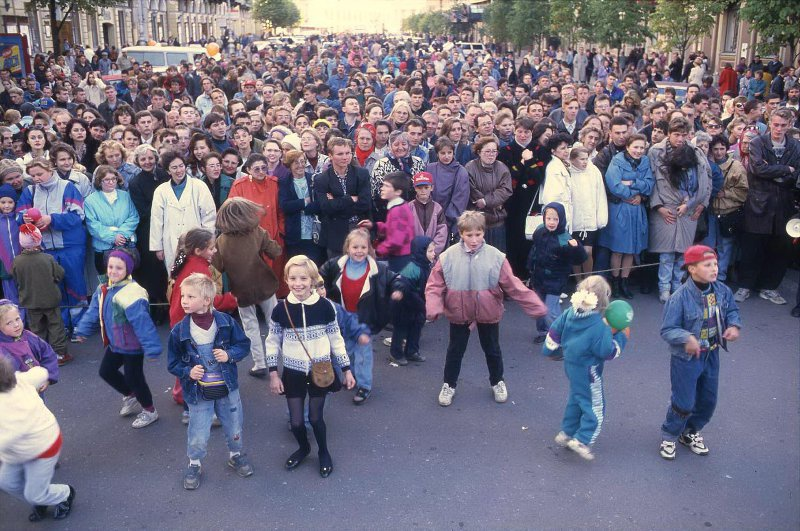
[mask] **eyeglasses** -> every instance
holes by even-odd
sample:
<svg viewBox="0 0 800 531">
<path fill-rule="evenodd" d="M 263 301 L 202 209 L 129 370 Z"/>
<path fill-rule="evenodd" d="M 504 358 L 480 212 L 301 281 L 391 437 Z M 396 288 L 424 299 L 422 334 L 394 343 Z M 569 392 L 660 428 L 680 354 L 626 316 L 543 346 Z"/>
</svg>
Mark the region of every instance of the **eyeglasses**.
<svg viewBox="0 0 800 531">
<path fill-rule="evenodd" d="M 722 128 L 721 124 L 712 123 L 708 123 L 706 126 L 710 129 L 720 129 Z"/>
<path fill-rule="evenodd" d="M 744 104 L 740 103 L 736 103 L 735 106 L 737 108 L 742 108 L 742 109 L 744 108 Z"/>
<path fill-rule="evenodd" d="M 177 139 L 171 138 L 166 138 L 162 140 L 162 143 L 171 144 L 175 144 L 177 143 Z"/>
<path fill-rule="evenodd" d="M 113 184 L 111 183 L 116 184 L 117 182 L 117 178 L 115 177 L 111 178 L 105 178 L 101 179 L 101 182 L 106 183 Z"/>
<path fill-rule="evenodd" d="M 495 156 L 498 152 L 498 150 L 491 150 L 483 149 L 485 150 L 481 150 L 481 154 L 485 154 L 490 155 L 495 154 Z"/>
<path fill-rule="evenodd" d="M 264 165 L 256 165 L 258 166 L 254 166 L 250 167 L 251 174 L 252 173 L 263 173 L 267 171 L 267 167 Z"/>
</svg>

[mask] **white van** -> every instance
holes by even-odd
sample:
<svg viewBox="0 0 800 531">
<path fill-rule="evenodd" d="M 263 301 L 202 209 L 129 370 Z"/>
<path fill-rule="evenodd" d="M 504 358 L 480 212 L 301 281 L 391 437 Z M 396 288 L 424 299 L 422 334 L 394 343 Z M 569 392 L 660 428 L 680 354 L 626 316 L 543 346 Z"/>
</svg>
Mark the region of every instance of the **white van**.
<svg viewBox="0 0 800 531">
<path fill-rule="evenodd" d="M 163 46 L 134 46 L 123 48 L 122 51 L 127 52 L 127 56 L 141 65 L 146 61 L 151 64 L 155 73 L 164 73 L 169 65 L 179 66 L 182 61 L 187 61 L 193 64 L 196 57 L 202 57 L 206 56 L 206 49 L 199 45 L 185 47 Z"/>
</svg>

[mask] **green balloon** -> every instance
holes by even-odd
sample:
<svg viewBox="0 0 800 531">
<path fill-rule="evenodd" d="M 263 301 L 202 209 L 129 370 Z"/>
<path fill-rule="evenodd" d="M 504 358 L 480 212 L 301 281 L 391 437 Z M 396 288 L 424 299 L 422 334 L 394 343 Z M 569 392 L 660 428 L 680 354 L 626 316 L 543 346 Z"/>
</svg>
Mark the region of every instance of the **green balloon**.
<svg viewBox="0 0 800 531">
<path fill-rule="evenodd" d="M 633 320 L 634 313 L 632 307 L 627 301 L 621 300 L 613 300 L 606 309 L 604 316 L 611 327 L 617 330 L 622 330 L 630 326 Z"/>
</svg>

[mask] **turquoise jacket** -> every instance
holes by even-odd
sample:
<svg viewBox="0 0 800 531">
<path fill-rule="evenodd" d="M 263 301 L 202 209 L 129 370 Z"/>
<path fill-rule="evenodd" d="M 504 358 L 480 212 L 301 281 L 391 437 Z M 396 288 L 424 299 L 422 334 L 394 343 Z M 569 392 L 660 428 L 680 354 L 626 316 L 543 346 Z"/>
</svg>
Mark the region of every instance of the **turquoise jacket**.
<svg viewBox="0 0 800 531">
<path fill-rule="evenodd" d="M 109 203 L 105 193 L 97 191 L 86 198 L 84 205 L 85 216 L 88 230 L 92 237 L 92 247 L 97 252 L 102 252 L 115 247 L 115 237 L 120 233 L 131 243 L 136 243 L 136 229 L 139 223 L 139 215 L 128 192 L 123 190 L 117 190 L 117 198 L 113 205 Z"/>
</svg>

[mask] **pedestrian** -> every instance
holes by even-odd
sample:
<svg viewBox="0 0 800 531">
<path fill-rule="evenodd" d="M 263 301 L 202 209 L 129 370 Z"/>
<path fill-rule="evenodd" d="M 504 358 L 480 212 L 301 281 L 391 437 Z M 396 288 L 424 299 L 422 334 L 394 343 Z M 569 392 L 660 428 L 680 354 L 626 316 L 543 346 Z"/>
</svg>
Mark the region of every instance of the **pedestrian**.
<svg viewBox="0 0 800 531">
<path fill-rule="evenodd" d="M 14 260 L 21 252 L 19 241 L 19 225 L 15 211 L 17 199 L 17 193 L 10 184 L 3 184 L 0 188 L 0 278 L 2 282 L 2 289 L 3 297 L 19 305 L 19 297 L 18 288 L 11 273 Z M 23 322 L 25 321 L 23 312 Z"/>
<path fill-rule="evenodd" d="M 696 455 L 707 455 L 709 451 L 700 432 L 710 420 L 717 404 L 720 362 L 719 355 L 720 347 L 727 351 L 727 342 L 738 340 L 741 327 L 739 309 L 731 291 L 725 284 L 717 280 L 718 270 L 717 255 L 710 247 L 695 244 L 684 252 L 683 267 L 689 275 L 666 303 L 660 335 L 668 343 L 671 356 L 670 366 L 671 400 L 661 431 L 662 435 L 660 454 L 664 459 L 673 460 L 676 456 L 676 441 L 686 446 Z"/>
<path fill-rule="evenodd" d="M 586 260 L 573 268 L 573 272 L 578 275 L 578 281 L 581 275 L 588 276 L 593 270 L 594 265 L 592 257 L 593 248 L 597 242 L 599 233 L 608 223 L 608 202 L 603 177 L 598 169 L 590 160 L 590 150 L 585 147 L 580 146 L 571 148 L 569 156 L 570 161 L 569 170 L 570 175 L 573 207 L 572 216 L 572 237 L 578 241 L 586 250 Z"/>
<path fill-rule="evenodd" d="M 58 366 L 70 362 L 73 358 L 67 353 L 67 337 L 59 308 L 62 298 L 59 286 L 64 276 L 64 270 L 51 255 L 44 252 L 41 247 L 42 235 L 38 228 L 30 223 L 20 226 L 19 241 L 22 251 L 14 260 L 11 273 L 19 289 L 20 306 L 26 309 L 29 329 L 50 344 L 57 354 Z"/>
<path fill-rule="evenodd" d="M 350 363 L 336 317 L 336 310 L 330 302 L 320 297 L 313 288 L 320 280 L 319 272 L 313 261 L 303 255 L 297 255 L 287 261 L 284 275 L 290 291 L 282 305 L 276 306 L 270 317 L 269 334 L 265 343 L 270 373 L 270 388 L 273 394 L 285 394 L 290 414 L 291 430 L 300 447 L 286 460 L 285 467 L 290 470 L 300 465 L 310 452 L 304 418 L 305 397 L 309 397 L 309 420 L 318 446 L 319 470 L 321 477 L 326 478 L 333 472 L 333 462 L 327 446 L 327 430 L 323 414 L 326 393 L 338 391 L 343 385 L 348 389 L 352 389 L 356 382 L 350 371 Z M 343 374 L 343 383 L 335 373 L 331 382 L 324 386 L 314 377 L 314 366 L 331 363 L 334 359 Z M 277 370 L 280 361 L 284 372 L 279 376 Z"/>
<path fill-rule="evenodd" d="M 387 204 L 386 222 L 379 221 L 375 224 L 369 220 L 362 220 L 357 225 L 369 230 L 376 226 L 377 242 L 376 251 L 380 257 L 385 257 L 391 270 L 398 271 L 411 261 L 410 245 L 415 233 L 414 228 L 414 215 L 403 197 L 408 195 L 410 180 L 404 172 L 394 172 L 384 176 L 381 186 L 380 196 Z"/>
<path fill-rule="evenodd" d="M 44 367 L 36 366 L 25 372 L 15 372 L 12 362 L 4 357 L 0 357 L 0 431 L 3 435 L 0 441 L 0 489 L 32 505 L 34 509 L 28 518 L 32 523 L 46 518 L 48 507 L 54 506 L 53 518 L 60 521 L 70 514 L 75 496 L 75 488 L 69 485 L 51 483 L 63 442 L 61 430 L 56 419 L 38 394 L 38 390 L 47 384 L 49 373 Z"/>
<path fill-rule="evenodd" d="M 449 232 L 444 210 L 441 205 L 431 198 L 434 191 L 434 178 L 432 174 L 427 172 L 420 172 L 413 177 L 412 182 L 415 189 L 415 198 L 409 202 L 408 207 L 411 212 L 414 225 L 414 237 L 425 235 L 433 240 L 436 256 L 443 251 L 448 242 Z"/>
<path fill-rule="evenodd" d="M 230 291 L 236 297 L 243 329 L 250 341 L 250 350 L 254 365 L 249 372 L 252 377 L 263 378 L 267 376 L 267 368 L 256 307 L 260 307 L 267 319 L 277 303 L 276 295 L 279 285 L 279 281 L 270 265 L 266 263 L 265 258 L 274 259 L 281 255 L 281 248 L 259 224 L 264 212 L 263 207 L 243 197 L 231 197 L 223 204 L 218 214 L 217 227 L 221 233 L 216 240 L 217 253 L 212 256 L 211 263 L 220 273 L 227 273 L 230 285 Z"/>
<path fill-rule="evenodd" d="M 586 261 L 587 251 L 566 229 L 565 207 L 559 202 L 550 202 L 543 208 L 544 224 L 537 228 L 533 234 L 532 245 L 528 259 L 530 286 L 545 303 L 548 309 L 548 314 L 537 319 L 537 334 L 534 343 L 542 343 L 551 325 L 561 313 L 560 302 L 560 295 L 566 291 L 569 277 L 573 267 Z"/>
<path fill-rule="evenodd" d="M 122 395 L 123 404 L 119 415 L 124 417 L 134 413 L 139 406 L 143 409 L 131 424 L 133 428 L 143 428 L 158 420 L 158 413 L 154 406 L 152 394 L 145 378 L 143 365 L 145 355 L 150 359 L 156 359 L 161 353 L 162 349 L 156 328 L 150 316 L 148 294 L 131 276 L 135 263 L 132 255 L 121 249 L 110 252 L 106 261 L 107 269 L 107 283 L 100 284 L 94 294 L 89 308 L 76 327 L 76 340 L 81 343 L 99 330 L 105 350 L 99 371 L 101 378 Z"/>
<path fill-rule="evenodd" d="M 444 370 L 444 381 L 438 399 L 440 405 L 445 407 L 451 405 L 456 388 L 462 360 L 468 343 L 472 323 L 476 324 L 489 371 L 489 381 L 494 398 L 497 403 L 507 402 L 508 394 L 504 379 L 502 354 L 499 342 L 499 323 L 504 311 L 503 301 L 504 295 L 517 302 L 526 314 L 537 319 L 547 313 L 547 309 L 535 292 L 526 288 L 518 278 L 514 276 L 509 263 L 502 252 L 485 242 L 486 218 L 482 212 L 466 211 L 459 217 L 458 226 L 461 242 L 452 246 L 442 253 L 432 270 L 425 291 L 427 320 L 434 321 L 443 313 L 450 322 L 450 336 Z"/>
<path fill-rule="evenodd" d="M 253 475 L 253 469 L 244 453 L 242 435 L 243 415 L 238 382 L 237 363 L 246 357 L 251 345 L 243 330 L 232 317 L 213 309 L 212 304 L 216 291 L 214 284 L 210 277 L 201 273 L 192 273 L 180 285 L 182 306 L 186 315 L 171 331 L 168 344 L 168 371 L 181 380 L 185 400 L 189 409 L 187 452 L 189 464 L 184 474 L 183 487 L 187 490 L 195 490 L 200 486 L 202 469 L 201 461 L 206 455 L 214 414 L 221 421 L 229 452 L 228 466 L 234 469 L 241 478 Z"/>
<path fill-rule="evenodd" d="M 3 298 L 0 302 L 0 357 L 6 357 L 13 361 L 14 371 L 25 372 L 36 366 L 41 366 L 48 370 L 48 381 L 39 388 L 41 394 L 48 386 L 57 382 L 59 378 L 59 372 L 57 356 L 52 348 L 48 343 L 32 332 L 24 329 L 24 322 L 21 316 L 21 311 L 15 302 Z"/>
<path fill-rule="evenodd" d="M 610 286 L 602 276 L 592 275 L 581 281 L 571 299 L 571 306 L 550 326 L 542 353 L 552 359 L 563 359 L 565 371 L 569 382 L 569 395 L 562 422 L 561 430 L 555 437 L 556 444 L 570 449 L 586 460 L 591 460 L 595 457 L 591 450 L 601 430 L 605 415 L 605 401 L 602 376 L 605 362 L 619 357 L 627 342 L 626 331 L 613 329 L 605 320 L 603 315 L 609 303 L 611 294 Z"/>
</svg>

